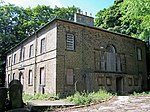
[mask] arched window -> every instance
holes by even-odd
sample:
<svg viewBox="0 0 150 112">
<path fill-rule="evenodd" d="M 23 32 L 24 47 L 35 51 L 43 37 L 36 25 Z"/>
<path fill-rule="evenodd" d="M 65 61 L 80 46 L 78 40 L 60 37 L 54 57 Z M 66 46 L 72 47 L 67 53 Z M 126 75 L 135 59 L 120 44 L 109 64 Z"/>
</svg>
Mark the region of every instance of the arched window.
<svg viewBox="0 0 150 112">
<path fill-rule="evenodd" d="M 106 71 L 115 72 L 116 72 L 116 51 L 114 47 L 115 46 L 110 45 L 108 47 L 107 45 L 106 52 Z"/>
<path fill-rule="evenodd" d="M 115 47 L 113 45 L 109 45 L 105 48 L 104 48 L 103 52 L 100 53 L 100 70 L 106 72 L 122 72 L 122 63 L 123 59 L 125 62 L 125 59 L 123 57 L 124 55 L 117 53 Z"/>
</svg>

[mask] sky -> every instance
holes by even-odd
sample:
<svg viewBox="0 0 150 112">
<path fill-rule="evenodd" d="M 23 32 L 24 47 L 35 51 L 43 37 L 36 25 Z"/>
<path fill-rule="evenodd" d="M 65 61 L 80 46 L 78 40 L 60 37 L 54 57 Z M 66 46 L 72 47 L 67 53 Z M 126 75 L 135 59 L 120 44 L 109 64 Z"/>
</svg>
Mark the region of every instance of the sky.
<svg viewBox="0 0 150 112">
<path fill-rule="evenodd" d="M 91 12 L 92 14 L 92 16 L 95 17 L 95 14 L 100 10 L 105 9 L 103 8 L 108 8 L 110 6 L 114 3 L 114 0 L 3 0 L 6 4 L 8 3 L 15 4 L 17 6 L 21 6 L 25 8 L 30 7 L 28 6 L 33 7 L 34 7 L 38 5 L 38 4 L 41 5 L 50 5 L 53 9 L 56 6 L 60 7 L 64 7 L 73 6 L 73 5 L 80 8 L 83 12 L 83 13 L 87 12 L 89 16 Z"/>
</svg>

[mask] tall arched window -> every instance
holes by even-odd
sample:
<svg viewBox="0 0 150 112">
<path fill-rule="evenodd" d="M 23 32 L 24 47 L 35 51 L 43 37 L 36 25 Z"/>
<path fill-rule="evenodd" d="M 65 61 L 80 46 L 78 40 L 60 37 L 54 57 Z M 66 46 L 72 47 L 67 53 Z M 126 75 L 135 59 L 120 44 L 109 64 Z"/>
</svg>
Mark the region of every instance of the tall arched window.
<svg viewBox="0 0 150 112">
<path fill-rule="evenodd" d="M 116 72 L 116 51 L 114 47 L 115 46 L 110 45 L 108 47 L 107 45 L 106 52 L 106 71 L 115 72 Z"/>
</svg>

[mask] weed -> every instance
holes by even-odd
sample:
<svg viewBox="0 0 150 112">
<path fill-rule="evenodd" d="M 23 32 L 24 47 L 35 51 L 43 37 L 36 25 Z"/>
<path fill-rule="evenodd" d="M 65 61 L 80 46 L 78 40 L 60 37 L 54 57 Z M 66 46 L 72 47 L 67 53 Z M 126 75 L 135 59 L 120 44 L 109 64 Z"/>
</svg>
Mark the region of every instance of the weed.
<svg viewBox="0 0 150 112">
<path fill-rule="evenodd" d="M 31 95 L 27 94 L 23 94 L 23 98 L 24 102 L 26 102 L 32 100 L 58 100 L 59 99 L 59 95 L 51 94 L 37 94 Z"/>
<path fill-rule="evenodd" d="M 108 91 L 102 90 L 100 90 L 96 92 L 89 92 L 91 93 L 85 92 L 83 92 L 81 93 L 77 91 L 74 95 L 67 97 L 67 101 L 68 100 L 76 104 L 77 105 L 88 105 L 86 104 L 101 102 L 99 101 L 105 100 L 109 98 L 111 98 L 109 97 L 113 95 L 112 94 L 107 92 Z"/>
</svg>

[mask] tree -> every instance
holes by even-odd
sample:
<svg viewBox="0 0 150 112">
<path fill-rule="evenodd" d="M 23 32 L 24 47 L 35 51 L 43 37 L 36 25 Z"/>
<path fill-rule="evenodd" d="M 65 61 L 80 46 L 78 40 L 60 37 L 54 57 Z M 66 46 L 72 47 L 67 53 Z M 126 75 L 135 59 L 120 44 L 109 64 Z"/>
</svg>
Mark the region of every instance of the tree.
<svg viewBox="0 0 150 112">
<path fill-rule="evenodd" d="M 150 35 L 150 25 L 149 27 L 150 21 L 149 22 L 150 18 L 150 9 L 149 11 L 150 7 L 150 0 L 136 0 L 132 1 L 128 0 L 125 0 L 123 3 L 121 8 L 123 13 L 126 13 L 122 19 L 123 21 L 126 18 L 130 18 L 131 22 L 132 20 L 132 25 L 134 22 L 135 27 L 137 28 L 137 32 L 136 37 L 137 35 L 140 39 L 144 40 L 148 40 L 148 39 Z M 126 9 L 126 11 L 123 10 Z"/>
<path fill-rule="evenodd" d="M 48 22 L 52 20 L 52 19 L 56 17 L 69 20 L 73 20 L 74 14 L 74 13 L 79 9 L 74 6 L 65 8 L 64 7 L 60 8 L 57 7 L 53 9 L 54 8 L 50 8 L 50 6 L 41 5 L 41 6 L 39 5 L 33 8 L 28 7 L 28 8 L 19 7 L 11 4 L 7 4 L 9 5 L 0 5 L 0 78 L 3 79 L 3 85 L 5 77 L 4 74 L 3 75 L 5 69 L 3 68 L 5 64 L 5 60 L 6 56 L 5 52 L 10 49 L 11 49 L 11 47 L 15 45 L 33 33 Z"/>
<path fill-rule="evenodd" d="M 135 1 L 127 0 L 115 0 L 114 4 L 107 9 L 102 10 L 97 13 L 96 18 L 97 16 L 96 20 L 95 25 L 102 28 L 106 28 L 106 29 L 124 34 L 147 41 L 150 35 L 150 25 L 149 27 L 150 21 L 149 22 L 150 18 L 150 0 L 133 0 Z"/>
</svg>

